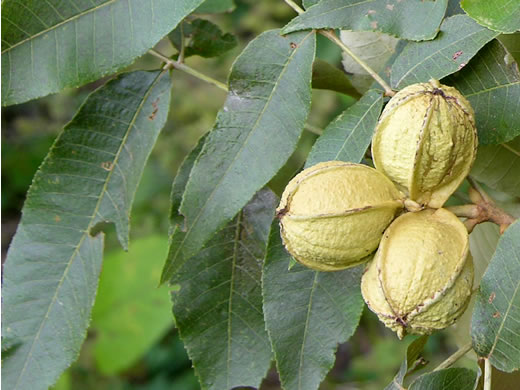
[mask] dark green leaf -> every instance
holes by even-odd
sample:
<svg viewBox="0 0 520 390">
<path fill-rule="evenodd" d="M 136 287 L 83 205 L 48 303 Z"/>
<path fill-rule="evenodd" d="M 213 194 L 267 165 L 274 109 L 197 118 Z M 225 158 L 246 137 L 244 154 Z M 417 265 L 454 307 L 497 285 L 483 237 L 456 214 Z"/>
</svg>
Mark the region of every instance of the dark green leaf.
<svg viewBox="0 0 520 390">
<path fill-rule="evenodd" d="M 391 82 L 393 87 L 399 89 L 418 82 L 426 82 L 430 79 L 440 79 L 459 70 L 466 65 L 475 54 L 498 34 L 478 24 L 466 15 L 456 15 L 444 20 L 439 34 L 436 39 L 426 42 L 409 42 L 392 66 Z"/>
<path fill-rule="evenodd" d="M 410 370 L 413 370 L 415 364 L 424 365 L 423 361 L 419 359 L 426 343 L 428 339 L 427 334 L 416 339 L 408 346 L 405 359 L 402 363 L 400 367 L 399 371 L 393 380 L 384 390 L 402 390 L 404 386 L 404 382 L 407 375 Z"/>
<path fill-rule="evenodd" d="M 507 50 L 513 57 L 517 64 L 520 63 L 520 33 L 513 34 L 503 34 L 498 37 L 501 43 L 505 46 Z"/>
<path fill-rule="evenodd" d="M 321 162 L 334 160 L 356 162 L 361 161 L 371 141 L 372 135 L 383 106 L 383 95 L 378 91 L 370 90 L 357 102 L 352 106 L 348 108 L 332 122 L 327 127 L 314 145 L 306 162 L 306 168 Z"/>
<path fill-rule="evenodd" d="M 18 0 L 4 0 L 2 6 L 2 105 L 16 104 L 62 90 L 67 87 L 76 87 L 121 69 L 143 54 L 176 26 L 183 18 L 194 10 L 203 0 L 112 0 L 72 1 L 53 0 L 24 2 L 22 6 Z"/>
<path fill-rule="evenodd" d="M 460 6 L 460 0 L 448 0 L 448 4 L 446 12 L 445 17 L 448 17 L 459 14 L 464 14 L 464 12 Z"/>
<path fill-rule="evenodd" d="M 205 0 L 204 3 L 199 6 L 194 12 L 197 13 L 214 13 L 231 12 L 235 7 L 234 0 Z"/>
<path fill-rule="evenodd" d="M 287 270 L 291 258 L 282 245 L 277 221 L 272 226 L 263 273 L 264 310 L 267 329 L 270 337 L 282 385 L 284 389 L 316 390 L 334 363 L 337 344 L 348 340 L 357 327 L 363 306 L 360 290 L 360 279 L 363 266 L 335 272 L 317 272 L 298 264 Z"/>
<path fill-rule="evenodd" d="M 100 279 L 96 301 L 92 311 L 92 326 L 95 331 L 94 355 L 98 368 L 102 373 L 112 375 L 129 367 L 151 347 L 173 324 L 167 287 L 157 288 L 162 263 L 167 247 L 167 240 L 161 236 L 152 236 L 133 242 L 129 252 L 115 251 L 106 255 Z"/>
<path fill-rule="evenodd" d="M 410 385 L 409 390 L 437 390 L 441 389 L 446 390 L 472 390 L 475 388 L 478 377 L 477 372 L 466 368 L 450 368 L 428 373 L 423 375 L 418 378 Z"/>
<path fill-rule="evenodd" d="M 175 270 L 180 266 L 175 263 L 173 254 L 179 244 L 180 246 L 184 237 L 183 231 L 185 230 L 184 223 L 184 217 L 179 213 L 179 209 L 188 179 L 196 159 L 203 147 L 207 135 L 206 133 L 198 142 L 191 152 L 187 155 L 179 169 L 172 185 L 172 189 L 170 197 L 170 238 L 169 251 L 166 262 L 163 269 L 160 284 L 164 283 L 170 280 L 174 275 Z"/>
<path fill-rule="evenodd" d="M 461 5 L 466 13 L 480 24 L 493 30 L 505 33 L 511 33 L 520 30 L 520 2 L 508 0 L 496 0 L 492 1 L 486 0 L 462 0 Z"/>
<path fill-rule="evenodd" d="M 329 63 L 318 58 L 316 58 L 313 64 L 312 83 L 312 87 L 315 89 L 322 89 L 336 91 L 357 98 L 361 97 L 358 91 L 353 87 L 344 71 L 342 71 Z"/>
<path fill-rule="evenodd" d="M 88 325 L 100 270 L 103 245 L 103 233 L 91 237 L 90 232 L 99 222 L 114 221 L 121 244 L 126 248 L 128 240 L 128 221 L 132 200 L 146 160 L 167 117 L 170 95 L 170 80 L 167 74 L 156 72 L 135 72 L 122 75 L 91 94 L 74 118 L 63 130 L 35 177 L 23 209 L 23 216 L 8 253 L 3 276 L 3 335 L 17 337 L 22 343 L 10 357 L 2 361 L 2 384 L 9 389 L 45 389 L 55 382 L 59 373 L 76 358 Z"/>
<path fill-rule="evenodd" d="M 498 243 L 496 251 L 482 280 L 476 297 L 476 301 L 472 319 L 472 332 L 473 347 L 479 356 L 489 358 L 493 366 L 503 371 L 511 372 L 520 368 L 520 236 L 520 220 L 507 228 Z"/>
<path fill-rule="evenodd" d="M 192 36 L 185 48 L 185 57 L 196 55 L 208 58 L 212 57 L 216 57 L 232 49 L 238 44 L 235 36 L 229 33 L 223 34 L 219 27 L 209 21 L 200 19 L 196 19 L 190 23 L 191 28 L 189 36 Z"/>
<path fill-rule="evenodd" d="M 515 196 L 520 197 L 520 137 L 518 137 L 508 143 L 497 145 L 483 145 L 479 147 L 476 160 L 472 169 L 471 175 L 481 182 L 492 188 Z"/>
<path fill-rule="evenodd" d="M 494 40 L 489 43 L 459 72 L 449 77 L 445 82 L 454 86 L 468 98 L 475 112 L 476 122 L 480 144 L 496 144 L 506 142 L 520 135 L 520 90 L 520 73 L 516 64 L 500 42 Z"/>
<path fill-rule="evenodd" d="M 180 270 L 171 280 L 172 284 L 178 284 L 179 290 L 172 293 L 173 309 L 176 323 L 202 385 L 202 389 L 230 389 L 239 386 L 252 386 L 258 388 L 270 365 L 271 351 L 262 313 L 261 272 L 269 230 L 277 202 L 276 196 L 270 190 L 261 190 L 236 218 L 210 240 L 205 248 L 192 258 Z"/>
<path fill-rule="evenodd" d="M 310 8 L 304 13 L 295 18 L 281 32 L 285 34 L 298 30 L 328 28 L 337 28 L 355 31 L 380 31 L 401 38 L 413 40 L 424 40 L 433 39 L 437 33 L 440 24 L 444 16 L 448 0 L 427 1 L 411 0 L 396 2 L 392 4 L 385 0 L 324 0 Z"/>
<path fill-rule="evenodd" d="M 207 242 L 214 232 L 220 229 L 242 209 L 255 193 L 267 183 L 284 164 L 295 149 L 309 111 L 311 92 L 311 74 L 315 48 L 315 34 L 311 32 L 299 33 L 284 37 L 280 36 L 278 29 L 264 33 L 250 43 L 236 61 L 231 71 L 228 98 L 192 169 L 180 209 L 181 214 L 185 217 L 185 232 L 179 232 L 178 239 L 174 238 L 168 261 L 178 266 L 195 254 Z"/>
</svg>

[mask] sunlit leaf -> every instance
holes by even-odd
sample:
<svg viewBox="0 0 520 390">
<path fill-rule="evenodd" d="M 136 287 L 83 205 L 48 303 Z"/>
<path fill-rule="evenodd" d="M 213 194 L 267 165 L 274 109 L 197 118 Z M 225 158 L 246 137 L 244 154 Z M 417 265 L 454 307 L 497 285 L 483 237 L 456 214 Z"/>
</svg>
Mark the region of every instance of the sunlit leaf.
<svg viewBox="0 0 520 390">
<path fill-rule="evenodd" d="M 95 333 L 94 356 L 99 370 L 106 375 L 114 374 L 128 368 L 140 358 L 173 324 L 167 287 L 157 288 L 157 283 L 167 246 L 167 237 L 151 236 L 133 242 L 128 253 L 113 251 L 105 256 L 95 305 L 92 310 L 92 327 Z"/>
<path fill-rule="evenodd" d="M 234 0 L 205 0 L 204 3 L 199 6 L 194 12 L 197 13 L 214 13 L 231 12 L 235 7 Z"/>
<path fill-rule="evenodd" d="M 491 1 L 487 0 L 462 0 L 461 5 L 465 12 L 480 24 L 496 31 L 507 33 L 511 33 L 520 30 L 520 2 L 508 0 L 495 0 Z"/>
</svg>

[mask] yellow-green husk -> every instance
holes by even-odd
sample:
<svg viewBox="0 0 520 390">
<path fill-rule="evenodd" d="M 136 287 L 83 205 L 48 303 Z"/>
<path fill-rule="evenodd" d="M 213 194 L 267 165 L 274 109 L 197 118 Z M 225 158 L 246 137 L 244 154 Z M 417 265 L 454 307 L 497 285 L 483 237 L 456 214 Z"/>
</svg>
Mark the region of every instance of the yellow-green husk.
<svg viewBox="0 0 520 390">
<path fill-rule="evenodd" d="M 380 118 L 372 142 L 372 155 L 375 167 L 397 184 L 399 188 L 407 192 L 410 199 L 433 208 L 440 208 L 456 189 L 468 174 L 475 159 L 478 142 L 473 110 L 467 100 L 455 88 L 439 84 L 438 81 L 433 80 L 428 83 L 413 84 L 401 90 L 389 101 Z"/>
<path fill-rule="evenodd" d="M 428 209 L 422 211 L 404 214 L 397 218 L 386 230 L 373 260 L 368 266 L 362 278 L 361 288 L 364 299 L 368 306 L 386 326 L 397 332 L 399 339 L 408 333 L 427 334 L 451 325 L 463 314 L 470 300 L 473 282 L 473 264 L 469 249 L 468 233 L 463 223 L 452 213 L 444 209 Z"/>
<path fill-rule="evenodd" d="M 311 268 L 322 271 L 331 271 L 347 268 L 368 260 L 379 244 L 383 232 L 403 206 L 402 195 L 390 180 L 373 168 L 364 165 L 337 161 L 331 161 L 318 164 L 301 172 L 290 181 L 283 193 L 277 213 L 280 220 L 281 234 L 285 247 L 297 261 Z"/>
</svg>

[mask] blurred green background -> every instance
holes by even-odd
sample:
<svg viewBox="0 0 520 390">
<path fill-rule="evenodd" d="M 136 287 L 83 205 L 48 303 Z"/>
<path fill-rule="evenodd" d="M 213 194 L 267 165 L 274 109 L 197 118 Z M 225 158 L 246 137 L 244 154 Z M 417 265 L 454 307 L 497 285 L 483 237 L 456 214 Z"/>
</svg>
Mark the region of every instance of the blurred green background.
<svg viewBox="0 0 520 390">
<path fill-rule="evenodd" d="M 170 307 L 168 287 L 157 288 L 161 268 L 166 255 L 170 185 L 181 162 L 202 134 L 211 129 L 217 112 L 224 102 L 225 92 L 178 71 L 174 71 L 172 101 L 169 118 L 160 136 L 144 172 L 132 211 L 130 251 L 126 253 L 120 249 L 111 226 L 106 237 L 105 259 L 91 325 L 79 359 L 62 376 L 54 388 L 62 390 L 114 389 L 167 390 L 196 390 L 199 386 L 189 360 L 174 325 Z M 101 80 L 89 85 L 20 105 L 2 108 L 2 260 L 16 228 L 25 196 L 34 174 L 60 130 L 71 118 L 88 94 L 107 80 Z M 382 389 L 391 381 L 404 357 L 406 347 L 414 338 L 406 338 L 402 343 L 366 310 L 356 333 L 349 342 L 339 347 L 336 364 L 321 389 Z M 236 48 L 216 59 L 206 59 L 195 56 L 187 59 L 187 64 L 219 80 L 225 80 L 234 59 L 249 41 L 265 30 L 281 27 L 294 16 L 294 12 L 280 0 L 236 0 L 236 8 L 231 13 L 201 16 L 218 24 L 223 31 L 236 34 L 239 42 Z M 325 127 L 329 121 L 355 101 L 351 97 L 328 91 L 315 90 L 309 123 L 319 128 Z M 287 181 L 301 168 L 316 135 L 305 131 L 297 151 L 270 184 L 279 195 Z M 424 356 L 434 364 L 441 361 L 454 351 L 455 345 L 449 331 L 430 337 Z M 318 56 L 339 68 L 341 57 L 340 49 L 318 36 Z M 128 70 L 156 68 L 161 64 L 153 57 L 145 55 Z M 276 373 L 271 369 L 261 389 L 280 389 Z M 162 52 L 171 55 L 175 52 L 168 40 L 164 40 L 156 46 Z M 471 367 L 473 363 L 468 358 L 464 363 Z"/>
</svg>

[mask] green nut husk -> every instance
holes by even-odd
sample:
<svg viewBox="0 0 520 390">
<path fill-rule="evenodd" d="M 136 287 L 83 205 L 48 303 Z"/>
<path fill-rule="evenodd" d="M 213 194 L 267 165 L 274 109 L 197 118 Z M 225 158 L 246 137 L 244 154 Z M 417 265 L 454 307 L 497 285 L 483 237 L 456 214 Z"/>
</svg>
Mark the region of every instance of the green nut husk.
<svg viewBox="0 0 520 390">
<path fill-rule="evenodd" d="M 375 167 L 397 184 L 400 189 L 407 192 L 410 198 L 420 204 L 439 209 L 456 189 L 468 174 L 475 159 L 478 142 L 473 110 L 467 100 L 454 88 L 440 84 L 434 79 L 427 83 L 413 84 L 401 90 L 389 101 L 380 118 L 372 142 L 372 155 Z"/>
<path fill-rule="evenodd" d="M 407 333 L 426 334 L 453 324 L 463 313 L 467 307 L 471 296 L 474 276 L 473 263 L 469 250 L 468 233 L 463 223 L 452 213 L 444 209 L 428 209 L 422 211 L 404 214 L 397 218 L 386 230 L 373 260 L 368 266 L 362 278 L 361 289 L 364 299 L 368 306 L 386 326 L 397 332 L 398 338 L 403 338 Z"/>
<path fill-rule="evenodd" d="M 391 181 L 378 171 L 365 165 L 336 161 L 331 161 L 318 164 L 301 172 L 290 181 L 283 193 L 277 213 L 280 222 L 281 234 L 285 247 L 296 260 L 310 268 L 322 271 L 332 271 L 347 268 L 368 260 L 379 244 L 383 232 L 403 206 L 403 197 Z"/>
</svg>

